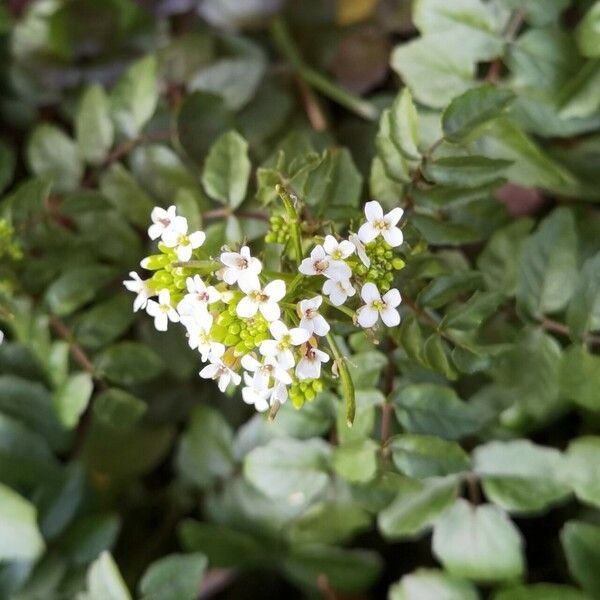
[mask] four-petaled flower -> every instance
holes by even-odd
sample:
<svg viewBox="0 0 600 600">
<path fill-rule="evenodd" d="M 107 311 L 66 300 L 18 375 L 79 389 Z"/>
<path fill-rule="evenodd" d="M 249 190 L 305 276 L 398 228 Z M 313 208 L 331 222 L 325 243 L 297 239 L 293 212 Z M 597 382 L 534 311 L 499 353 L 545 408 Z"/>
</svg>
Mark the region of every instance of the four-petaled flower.
<svg viewBox="0 0 600 600">
<path fill-rule="evenodd" d="M 203 362 L 216 360 L 221 358 L 225 351 L 225 346 L 221 343 L 217 342 L 213 340 L 210 333 L 213 322 L 213 317 L 205 308 L 199 308 L 191 315 L 185 315 L 180 318 L 187 331 L 189 347 L 193 349 L 197 349 L 200 353 Z"/>
<path fill-rule="evenodd" d="M 180 317 L 176 310 L 171 305 L 170 293 L 168 289 L 164 289 L 159 292 L 158 298 L 158 302 L 151 300 L 147 300 L 146 310 L 148 314 L 154 318 L 155 328 L 159 331 L 166 331 L 168 327 L 168 322 L 180 322 Z"/>
<path fill-rule="evenodd" d="M 205 232 L 197 231 L 188 234 L 188 224 L 185 218 L 181 217 L 174 221 L 171 227 L 165 230 L 162 234 L 162 240 L 165 246 L 169 248 L 174 248 L 179 261 L 185 262 L 190 260 L 193 250 L 203 245 L 206 238 Z"/>
<path fill-rule="evenodd" d="M 222 278 L 227 284 L 232 285 L 236 283 L 241 286 L 243 282 L 250 283 L 258 285 L 258 275 L 262 269 L 262 265 L 259 259 L 252 257 L 248 246 L 243 246 L 239 253 L 235 252 L 223 252 L 220 257 L 221 262 L 227 267 L 222 271 Z"/>
<path fill-rule="evenodd" d="M 364 210 L 367 221 L 359 229 L 358 236 L 363 243 L 369 243 L 381 234 L 386 242 L 393 247 L 400 246 L 403 242 L 403 234 L 399 227 L 396 226 L 403 214 L 403 209 L 396 207 L 384 216 L 382 206 L 376 201 L 372 201 L 365 204 Z"/>
<path fill-rule="evenodd" d="M 340 261 L 349 257 L 353 253 L 355 249 L 352 243 L 346 240 L 339 242 L 331 235 L 327 235 L 324 240 L 323 247 L 325 251 L 333 260 Z"/>
<path fill-rule="evenodd" d="M 218 387 L 221 392 L 225 392 L 229 384 L 232 383 L 237 386 L 241 381 L 241 376 L 237 373 L 225 365 L 221 360 L 217 360 L 206 365 L 199 373 L 200 376 L 206 379 L 218 380 Z"/>
<path fill-rule="evenodd" d="M 200 306 L 205 307 L 218 301 L 221 299 L 221 294 L 217 289 L 212 286 L 207 286 L 198 274 L 193 277 L 188 277 L 186 281 L 186 287 L 188 292 L 179 303 L 177 308 L 180 315 L 190 315 Z"/>
<path fill-rule="evenodd" d="M 316 379 L 320 378 L 321 370 L 321 364 L 329 361 L 329 356 L 324 352 L 316 348 L 308 346 L 303 356 L 296 367 L 296 374 L 299 380 L 310 379 Z"/>
<path fill-rule="evenodd" d="M 312 334 L 314 333 L 319 336 L 324 336 L 329 332 L 330 327 L 324 317 L 317 312 L 322 302 L 322 296 L 316 296 L 311 299 L 302 300 L 299 304 L 300 313 L 301 313 L 300 327 Z"/>
<path fill-rule="evenodd" d="M 340 306 L 346 302 L 347 298 L 355 295 L 356 291 L 349 279 L 332 280 L 330 279 L 325 281 L 322 290 L 325 295 L 329 296 L 329 301 L 335 306 Z"/>
<path fill-rule="evenodd" d="M 133 271 L 128 274 L 132 279 L 123 281 L 123 284 L 127 290 L 137 294 L 133 304 L 133 310 L 136 312 L 141 309 L 146 308 L 147 303 L 149 298 L 153 295 L 152 291 L 148 288 L 146 281 L 141 279 L 139 275 Z"/>
<path fill-rule="evenodd" d="M 309 275 L 322 275 L 332 279 L 345 279 L 350 277 L 352 273 L 350 268 L 343 260 L 336 260 L 327 255 L 323 246 L 319 245 L 312 249 L 310 257 L 303 259 L 299 267 L 300 274 Z"/>
<path fill-rule="evenodd" d="M 385 325 L 389 327 L 397 326 L 400 322 L 400 316 L 396 308 L 401 302 L 400 292 L 396 289 L 391 289 L 386 293 L 382 297 L 375 284 L 368 282 L 362 288 L 361 295 L 366 304 L 358 309 L 357 318 L 358 322 L 362 327 L 367 328 L 373 327 L 380 316 Z"/>
<path fill-rule="evenodd" d="M 295 363 L 294 356 L 291 347 L 303 344 L 308 340 L 310 336 L 309 332 L 301 328 L 296 328 L 288 329 L 286 325 L 280 321 L 274 321 L 270 326 L 270 331 L 274 339 L 262 341 L 258 349 L 262 355 L 268 357 L 274 357 L 281 368 L 285 369 L 289 369 L 293 367 Z"/>
<path fill-rule="evenodd" d="M 236 309 L 237 315 L 244 318 L 249 318 L 254 317 L 259 309 L 266 321 L 274 321 L 279 319 L 281 312 L 278 303 L 285 295 L 286 291 L 286 287 L 283 280 L 275 280 L 269 283 L 262 290 L 258 281 L 253 281 L 249 278 L 245 278 L 238 282 L 241 290 L 247 295 L 238 302 Z"/>
<path fill-rule="evenodd" d="M 242 357 L 241 362 L 242 367 L 248 371 L 254 373 L 252 381 L 253 385 L 256 389 L 264 389 L 268 387 L 269 380 L 271 377 L 275 380 L 287 385 L 292 383 L 291 377 L 287 371 L 280 366 L 274 356 L 266 356 L 261 364 L 252 354 L 247 354 Z"/>
<path fill-rule="evenodd" d="M 242 388 L 242 399 L 246 404 L 253 405 L 258 412 L 265 412 L 269 407 L 269 400 L 271 392 L 268 388 L 256 388 L 252 376 L 245 371 L 244 376 L 245 387 Z"/>
<path fill-rule="evenodd" d="M 166 210 L 161 207 L 154 207 L 151 213 L 152 224 L 148 229 L 148 234 L 151 240 L 159 239 L 163 234 L 174 227 L 181 227 L 188 224 L 184 216 L 177 216 L 176 211 L 176 207 L 173 205 L 167 208 Z"/>
</svg>

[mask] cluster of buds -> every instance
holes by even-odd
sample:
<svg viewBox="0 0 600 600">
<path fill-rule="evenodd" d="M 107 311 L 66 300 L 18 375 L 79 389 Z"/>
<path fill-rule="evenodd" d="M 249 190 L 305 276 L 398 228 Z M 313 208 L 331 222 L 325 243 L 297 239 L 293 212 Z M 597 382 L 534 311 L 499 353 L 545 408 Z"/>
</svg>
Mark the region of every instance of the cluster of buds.
<svg viewBox="0 0 600 600">
<path fill-rule="evenodd" d="M 157 330 L 166 331 L 171 324 L 179 324 L 185 328 L 190 348 L 199 352 L 201 360 L 207 364 L 199 371 L 201 377 L 216 380 L 221 391 L 242 384 L 242 399 L 260 412 L 271 410 L 272 415 L 289 397 L 296 408 L 312 398 L 343 369 L 328 318 L 332 313 L 365 328 L 374 328 L 380 318 L 388 328 L 400 323 L 398 308 L 401 300 L 398 289 L 390 289 L 390 273 L 404 264 L 391 249 L 402 245 L 403 237 L 398 225 L 403 211 L 397 208 L 385 214 L 377 201 L 365 205 L 365 220 L 356 234 L 351 232 L 346 240 L 330 235 L 314 238 L 309 258 L 298 257 L 297 272 L 265 273 L 261 262 L 246 245 L 236 251 L 225 246 L 218 257 L 210 257 L 203 247 L 206 237 L 202 231 L 188 232 L 188 223 L 172 206 L 167 209 L 157 207 L 152 211 L 149 238 L 158 241 L 159 253 L 145 258 L 140 265 L 154 274 L 144 281 L 135 271 L 124 284 L 127 289 L 135 293 L 134 310 L 144 309 L 153 319 Z M 298 238 L 296 247 L 302 251 L 303 241 Z"/>
</svg>

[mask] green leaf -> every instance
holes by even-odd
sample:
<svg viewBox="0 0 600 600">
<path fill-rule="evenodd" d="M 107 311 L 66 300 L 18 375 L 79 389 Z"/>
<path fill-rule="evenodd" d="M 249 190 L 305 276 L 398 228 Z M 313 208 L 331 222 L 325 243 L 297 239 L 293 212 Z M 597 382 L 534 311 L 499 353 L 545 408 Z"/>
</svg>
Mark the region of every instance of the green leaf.
<svg viewBox="0 0 600 600">
<path fill-rule="evenodd" d="M 115 563 L 109 552 L 103 552 L 91 565 L 88 571 L 86 579 L 87 589 L 81 596 L 82 600 L 131 600 L 131 596 Z"/>
<path fill-rule="evenodd" d="M 535 233 L 528 238 L 522 245 L 517 286 L 517 302 L 520 309 L 529 316 L 539 320 L 546 314 L 557 312 L 566 306 L 574 291 L 577 275 L 577 236 L 572 212 L 565 208 L 558 208 L 542 221 Z"/>
<path fill-rule="evenodd" d="M 536 26 L 547 26 L 557 22 L 561 14 L 570 3 L 570 0 L 549 0 L 540 5 L 537 0 L 500 0 L 500 5 L 511 10 L 522 10 L 528 22 Z"/>
<path fill-rule="evenodd" d="M 13 179 L 15 167 L 15 154 L 11 147 L 6 143 L 0 139 L 0 193 L 3 193 L 5 189 L 9 186 Z"/>
<path fill-rule="evenodd" d="M 447 312 L 440 325 L 442 329 L 465 330 L 470 330 L 480 327 L 484 321 L 496 312 L 503 299 L 501 292 L 481 292 L 477 291 L 463 304 L 461 304 Z"/>
<path fill-rule="evenodd" d="M 454 142 L 459 142 L 476 132 L 485 124 L 499 115 L 515 97 L 512 91 L 488 84 L 482 86 L 468 91 L 453 100 L 442 115 L 442 123 L 445 139 Z"/>
<path fill-rule="evenodd" d="M 567 449 L 565 461 L 565 475 L 571 483 L 578 499 L 595 507 L 600 507 L 600 436 L 585 436 L 573 439 Z"/>
<path fill-rule="evenodd" d="M 424 173 L 427 178 L 439 184 L 454 186 L 474 187 L 486 184 L 498 178 L 511 164 L 510 160 L 488 158 L 484 156 L 447 156 L 426 163 Z"/>
<path fill-rule="evenodd" d="M 62 424 L 67 428 L 71 429 L 78 423 L 79 419 L 85 410 L 91 397 L 93 389 L 93 382 L 90 374 L 83 372 L 73 374 L 57 389 L 54 395 L 54 403 L 55 409 Z"/>
<path fill-rule="evenodd" d="M 479 600 L 479 595 L 475 587 L 470 583 L 437 570 L 431 569 L 418 569 L 413 573 L 403 576 L 401 580 L 390 588 L 388 600 Z"/>
<path fill-rule="evenodd" d="M 143 598 L 154 600 L 196 600 L 202 590 L 202 582 L 208 561 L 205 555 L 198 553 L 190 554 L 172 554 L 164 557 L 152 563 L 145 572 L 140 580 L 139 589 Z"/>
<path fill-rule="evenodd" d="M 429 283 L 419 294 L 417 300 L 420 305 L 432 308 L 439 308 L 454 300 L 466 292 L 470 292 L 481 284 L 482 278 L 480 273 L 470 271 L 438 276 Z"/>
<path fill-rule="evenodd" d="M 233 437 L 231 428 L 218 411 L 206 406 L 197 406 L 191 414 L 189 425 L 181 439 L 176 458 L 177 467 L 184 478 L 200 488 L 210 487 L 217 479 L 225 478 L 232 473 L 234 466 Z"/>
<path fill-rule="evenodd" d="M 101 513 L 97 514 L 90 514 L 76 519 L 69 527 L 62 538 L 62 547 L 65 554 L 74 564 L 83 565 L 95 559 L 105 551 L 111 548 L 116 540 L 120 527 L 120 519 L 114 514 Z"/>
<path fill-rule="evenodd" d="M 562 395 L 576 404 L 586 409 L 594 411 L 600 411 L 600 398 L 598 392 L 600 384 L 600 357 L 590 353 L 583 347 L 574 344 L 566 351 L 560 372 L 560 387 Z"/>
<path fill-rule="evenodd" d="M 270 499 L 284 501 L 291 505 L 302 505 L 311 501 L 323 491 L 329 480 L 327 472 L 330 460 L 330 447 L 318 438 L 305 441 L 281 438 L 270 441 L 264 446 L 254 449 L 245 457 L 243 469 L 245 478 Z"/>
<path fill-rule="evenodd" d="M 113 119 L 118 130 L 130 138 L 135 138 L 154 114 L 158 102 L 159 92 L 157 81 L 157 62 L 155 56 L 149 55 L 133 63 L 119 80 L 111 93 L 111 106 Z"/>
<path fill-rule="evenodd" d="M 568 521 L 563 527 L 560 534 L 561 541 L 571 575 L 592 597 L 598 597 L 600 593 L 600 526 L 578 521 Z"/>
<path fill-rule="evenodd" d="M 541 583 L 536 585 L 514 587 L 498 592 L 493 598 L 493 600 L 590 600 L 588 596 L 574 587 L 564 585 L 548 584 Z"/>
<path fill-rule="evenodd" d="M 481 235 L 470 226 L 441 220 L 427 215 L 417 214 L 413 214 L 411 218 L 412 225 L 418 230 L 428 243 L 435 245 L 440 245 L 459 246 L 476 241 L 481 239 Z"/>
<path fill-rule="evenodd" d="M 9 488 L 0 483 L 0 560 L 5 561 L 19 560 L 34 561 L 45 549 L 44 541 L 38 529 L 36 521 L 37 517 L 35 508 L 24 498 Z"/>
<path fill-rule="evenodd" d="M 102 87 L 98 84 L 90 85 L 82 96 L 78 110 L 75 116 L 75 128 L 77 144 L 82 157 L 89 163 L 93 165 L 99 165 L 104 161 L 114 141 L 114 129 L 110 114 L 110 103 Z"/>
<path fill-rule="evenodd" d="M 125 341 L 110 347 L 96 358 L 95 365 L 98 373 L 118 385 L 131 386 L 151 380 L 162 373 L 164 369 L 164 363 L 157 354 L 149 348 L 136 342 Z"/>
<path fill-rule="evenodd" d="M 552 504 L 563 499 L 569 495 L 571 490 L 563 471 L 565 464 L 562 454 L 558 450 L 534 445 L 528 440 L 516 440 L 509 442 L 490 442 L 477 448 L 474 452 L 474 470 L 481 478 L 484 491 L 488 498 L 506 510 L 518 513 L 530 513 L 542 511 Z"/>
<path fill-rule="evenodd" d="M 454 501 L 457 495 L 457 487 L 455 478 L 436 479 L 438 478 L 422 482 L 409 480 L 399 487 L 396 499 L 382 511 L 378 514 L 378 526 L 383 535 L 388 539 L 401 539 L 418 537 L 431 527 L 435 521 Z"/>
<path fill-rule="evenodd" d="M 452 507 L 442 515 L 435 525 L 433 536 L 433 552 L 447 570 L 452 574 L 477 581 L 498 581 L 514 579 L 522 576 L 525 569 L 521 536 L 512 522 L 502 510 L 492 505 L 473 506 L 463 499 L 458 499 Z"/>
<path fill-rule="evenodd" d="M 31 170 L 37 175 L 52 180 L 54 188 L 59 192 L 68 192 L 77 188 L 83 174 L 83 165 L 76 144 L 64 132 L 54 125 L 43 124 L 36 127 L 29 140 L 27 147 L 27 157 Z"/>
<path fill-rule="evenodd" d="M 585 262 L 578 276 L 573 294 L 567 310 L 567 323 L 571 332 L 576 339 L 580 340 L 590 331 L 600 330 L 600 252 Z"/>
<path fill-rule="evenodd" d="M 380 448 L 374 440 L 370 439 L 352 442 L 340 446 L 336 446 L 333 450 L 332 463 L 334 470 L 342 477 L 350 482 L 358 483 L 370 481 L 375 477 L 377 469 L 377 458 Z"/>
<path fill-rule="evenodd" d="M 394 464 L 401 472 L 411 477 L 420 478 L 442 476 L 468 470 L 470 463 L 469 457 L 457 443 L 444 440 L 434 436 L 410 434 L 402 434 L 391 437 L 388 443 Z"/>
<path fill-rule="evenodd" d="M 468 405 L 461 400 L 453 389 L 439 385 L 423 383 L 409 385 L 399 388 L 392 394 L 391 398 L 396 410 L 396 415 L 401 424 L 411 433 L 428 434 L 434 435 L 450 440 L 457 439 L 476 432 L 481 425 L 479 418 L 470 410 Z"/>
<path fill-rule="evenodd" d="M 423 349 L 423 357 L 427 366 L 443 375 L 447 379 L 451 381 L 457 379 L 457 374 L 451 363 L 449 349 L 447 344 L 440 334 L 434 333 L 426 340 Z"/>
<path fill-rule="evenodd" d="M 599 95 L 600 87 L 600 59 L 594 58 L 586 62 L 583 66 L 563 87 L 558 96 L 558 103 L 561 108 L 559 115 L 562 119 L 577 118 L 584 118 L 593 115 L 597 110 L 600 105 Z"/>
<path fill-rule="evenodd" d="M 135 396 L 117 388 L 109 388 L 95 397 L 93 408 L 94 416 L 103 423 L 117 429 L 127 430 L 132 428 L 140 419 L 146 411 L 147 407 L 146 403 Z"/>
<path fill-rule="evenodd" d="M 213 144 L 205 161 L 202 176 L 202 182 L 206 191 L 210 197 L 229 206 L 233 209 L 237 208 L 243 201 L 245 197 L 251 168 L 251 164 L 248 155 L 248 144 L 236 131 L 229 131 L 218 138 Z"/>
<path fill-rule="evenodd" d="M 600 56 L 600 2 L 595 1 L 578 24 L 575 34 L 575 38 L 581 54 L 590 58 Z"/>
</svg>

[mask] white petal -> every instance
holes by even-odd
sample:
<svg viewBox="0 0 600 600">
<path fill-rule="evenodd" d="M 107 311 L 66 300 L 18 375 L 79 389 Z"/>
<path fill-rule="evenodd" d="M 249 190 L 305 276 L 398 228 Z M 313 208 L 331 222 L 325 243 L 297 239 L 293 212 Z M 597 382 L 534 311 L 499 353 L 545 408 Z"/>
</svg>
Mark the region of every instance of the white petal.
<svg viewBox="0 0 600 600">
<path fill-rule="evenodd" d="M 238 264 L 241 257 L 239 253 L 231 252 L 224 252 L 220 255 L 220 259 L 223 264 L 229 267 L 238 268 Z"/>
<path fill-rule="evenodd" d="M 397 289 L 393 288 L 387 292 L 383 295 L 382 300 L 389 306 L 393 308 L 397 307 L 401 302 L 401 298 L 400 293 Z"/>
<path fill-rule="evenodd" d="M 286 286 L 284 280 L 274 280 L 265 286 L 264 293 L 272 300 L 276 302 L 280 300 L 285 296 L 286 290 Z"/>
<path fill-rule="evenodd" d="M 297 377 L 301 380 L 308 379 L 317 379 L 320 377 L 321 365 L 320 360 L 312 361 L 305 357 L 301 359 L 296 368 L 296 373 Z"/>
<path fill-rule="evenodd" d="M 168 289 L 163 289 L 159 292 L 158 299 L 159 303 L 162 304 L 170 304 L 170 293 Z"/>
<path fill-rule="evenodd" d="M 258 276 L 255 272 L 248 269 L 243 269 L 245 270 L 238 271 L 237 280 L 239 286 L 249 290 L 254 290 L 260 288 L 260 282 Z"/>
<path fill-rule="evenodd" d="M 241 376 L 233 371 L 230 370 L 229 372 L 230 374 L 231 380 L 235 386 L 239 385 L 241 381 Z"/>
<path fill-rule="evenodd" d="M 156 315 L 154 320 L 155 328 L 159 331 L 167 331 L 168 325 L 168 316 L 163 312 L 161 312 Z"/>
<path fill-rule="evenodd" d="M 304 343 L 308 340 L 310 336 L 309 332 L 305 329 L 301 328 L 291 328 L 289 332 L 291 343 L 294 345 L 299 345 Z"/>
<path fill-rule="evenodd" d="M 150 225 L 148 229 L 148 235 L 151 240 L 155 240 L 160 237 L 164 229 L 164 226 L 160 223 L 155 223 L 151 225 Z"/>
<path fill-rule="evenodd" d="M 170 321 L 175 323 L 179 322 L 180 318 L 179 315 L 176 310 L 172 309 L 171 309 L 167 312 L 167 316 Z"/>
<path fill-rule="evenodd" d="M 200 377 L 208 379 L 213 379 L 219 370 L 219 365 L 214 363 L 205 366 L 199 373 Z"/>
<path fill-rule="evenodd" d="M 368 221 L 375 221 L 383 219 L 383 211 L 381 206 L 379 202 L 375 201 L 370 201 L 365 204 L 364 209 L 365 215 Z"/>
<path fill-rule="evenodd" d="M 403 216 L 403 209 L 396 207 L 389 212 L 385 217 L 385 221 L 391 225 L 391 226 L 395 226 Z"/>
<path fill-rule="evenodd" d="M 321 362 L 323 363 L 327 363 L 328 362 L 330 358 L 328 354 L 316 348 L 312 350 L 312 351 L 317 359 Z"/>
<path fill-rule="evenodd" d="M 253 257 L 249 259 L 247 270 L 256 274 L 260 273 L 262 270 L 262 265 L 261 261 L 257 258 Z"/>
<path fill-rule="evenodd" d="M 153 223 L 157 223 L 161 220 L 167 220 L 165 219 L 171 220 L 169 215 L 167 211 L 163 208 L 156 205 L 152 210 L 150 216 Z"/>
<path fill-rule="evenodd" d="M 287 349 L 278 352 L 277 356 L 277 360 L 281 368 L 287 370 L 292 368 L 295 363 L 294 356 L 291 350 Z"/>
<path fill-rule="evenodd" d="M 155 316 L 160 313 L 160 308 L 158 303 L 156 301 L 152 300 L 148 300 L 146 307 L 147 314 L 154 317 Z"/>
<path fill-rule="evenodd" d="M 234 268 L 227 268 L 222 271 L 222 278 L 228 285 L 232 285 L 236 283 L 241 272 Z"/>
<path fill-rule="evenodd" d="M 274 378 L 279 381 L 289 386 L 292 382 L 292 379 L 289 373 L 285 370 L 281 368 L 275 367 L 273 372 Z"/>
<path fill-rule="evenodd" d="M 148 301 L 148 297 L 147 292 L 143 289 L 136 297 L 133 304 L 133 311 L 136 312 L 141 309 L 146 307 Z"/>
<path fill-rule="evenodd" d="M 175 216 L 171 221 L 171 228 L 178 234 L 183 235 L 187 234 L 188 229 L 188 225 L 186 217 L 181 216 Z"/>
<path fill-rule="evenodd" d="M 370 222 L 366 222 L 360 226 L 358 233 L 358 238 L 359 236 L 360 241 L 366 244 L 370 242 L 376 238 L 379 232 L 380 231 L 376 230 Z"/>
<path fill-rule="evenodd" d="M 273 340 L 265 340 L 260 343 L 259 352 L 264 356 L 275 356 L 278 351 L 277 345 L 277 341 Z"/>
<path fill-rule="evenodd" d="M 225 372 L 219 377 L 218 386 L 219 390 L 224 393 L 226 390 L 230 382 L 231 377 L 229 373 Z"/>
<path fill-rule="evenodd" d="M 312 249 L 310 257 L 313 262 L 316 262 L 321 260 L 325 258 L 326 254 L 326 253 L 324 249 L 321 245 L 317 245 Z"/>
<path fill-rule="evenodd" d="M 338 247 L 338 243 L 336 239 L 331 235 L 327 235 L 325 238 L 323 245 L 324 249 L 327 254 L 332 254 Z"/>
<path fill-rule="evenodd" d="M 275 319 L 269 326 L 269 329 L 275 340 L 279 340 L 283 338 L 288 333 L 288 329 L 284 323 Z"/>
<path fill-rule="evenodd" d="M 242 357 L 241 362 L 242 367 L 248 371 L 252 371 L 253 372 L 257 370 L 260 366 L 260 362 L 250 354 L 247 354 Z"/>
<path fill-rule="evenodd" d="M 337 280 L 343 279 L 347 279 L 353 274 L 350 268 L 345 262 L 337 260 L 332 260 L 324 273 L 327 276 Z"/>
<path fill-rule="evenodd" d="M 236 307 L 236 311 L 237 315 L 244 318 L 248 318 L 253 317 L 256 313 L 258 309 L 258 305 L 254 302 L 247 296 L 240 300 Z"/>
<path fill-rule="evenodd" d="M 161 239 L 164 244 L 168 247 L 171 248 L 176 246 L 178 241 L 179 235 L 177 232 L 171 229 L 166 229 L 168 230 L 163 231 Z"/>
<path fill-rule="evenodd" d="M 315 269 L 313 260 L 310 258 L 304 258 L 298 268 L 299 272 L 305 275 L 316 275 L 317 273 L 316 269 Z"/>
<path fill-rule="evenodd" d="M 276 302 L 269 301 L 264 303 L 260 304 L 259 308 L 264 318 L 268 321 L 274 321 L 280 318 L 281 314 L 280 307 Z"/>
<path fill-rule="evenodd" d="M 225 347 L 222 343 L 214 342 L 210 342 L 210 359 L 215 360 L 219 359 L 225 354 Z"/>
<path fill-rule="evenodd" d="M 363 285 L 361 292 L 361 296 L 366 303 L 370 303 L 377 300 L 381 299 L 380 293 L 376 285 L 372 282 L 368 282 Z"/>
<path fill-rule="evenodd" d="M 340 242 L 339 247 L 342 253 L 343 258 L 347 258 L 348 257 L 354 252 L 355 248 L 353 244 L 347 240 L 342 240 L 344 241 Z"/>
<path fill-rule="evenodd" d="M 381 318 L 385 325 L 389 327 L 393 327 L 397 326 L 400 322 L 400 316 L 398 311 L 394 308 L 390 307 L 387 307 L 380 311 Z"/>
<path fill-rule="evenodd" d="M 206 238 L 205 233 L 201 231 L 197 231 L 189 234 L 189 240 L 191 245 L 194 249 L 202 246 Z"/>
<path fill-rule="evenodd" d="M 181 245 L 177 246 L 176 251 L 177 256 L 179 261 L 184 262 L 188 262 L 191 258 L 193 249 L 190 243 L 186 245 Z"/>
<path fill-rule="evenodd" d="M 357 319 L 359 324 L 364 328 L 369 328 L 374 326 L 378 319 L 378 312 L 365 305 L 359 309 Z"/>
<path fill-rule="evenodd" d="M 314 329 L 314 333 L 320 336 L 326 336 L 330 329 L 330 326 L 326 320 L 322 315 L 316 315 L 313 320 Z"/>
<path fill-rule="evenodd" d="M 383 230 L 382 235 L 384 239 L 390 246 L 395 247 L 400 246 L 403 242 L 403 234 L 401 230 L 397 227 L 393 227 L 387 230 Z"/>
<path fill-rule="evenodd" d="M 314 318 L 309 319 L 305 317 L 302 317 L 299 326 L 310 334 L 314 333 Z"/>
</svg>

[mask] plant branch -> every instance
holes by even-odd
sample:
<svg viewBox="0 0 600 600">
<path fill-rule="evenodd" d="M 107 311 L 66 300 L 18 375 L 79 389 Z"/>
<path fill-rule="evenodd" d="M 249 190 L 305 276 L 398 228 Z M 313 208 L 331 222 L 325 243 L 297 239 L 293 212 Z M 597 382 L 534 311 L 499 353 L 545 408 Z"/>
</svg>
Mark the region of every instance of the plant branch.
<svg viewBox="0 0 600 600">
<path fill-rule="evenodd" d="M 343 394 L 346 406 L 346 422 L 348 427 L 352 427 L 354 420 L 356 407 L 355 402 L 355 394 L 353 382 L 348 370 L 345 360 L 341 353 L 333 334 L 330 331 L 326 337 L 328 343 L 338 368 L 340 379 L 342 386 Z"/>
<path fill-rule="evenodd" d="M 276 190 L 283 202 L 290 225 L 290 233 L 295 255 L 297 265 L 301 264 L 303 255 L 300 226 L 298 218 L 298 214 L 294 206 L 294 199 L 286 188 L 282 184 L 277 184 Z"/>
<path fill-rule="evenodd" d="M 517 9 L 511 16 L 503 33 L 503 36 L 505 43 L 509 43 L 514 40 L 524 20 L 525 12 L 523 9 Z M 498 83 L 502 68 L 503 62 L 501 57 L 498 57 L 491 62 L 487 73 L 484 80 L 491 83 Z"/>
<path fill-rule="evenodd" d="M 540 323 L 543 328 L 548 331 L 562 335 L 571 338 L 571 334 L 568 326 L 564 324 L 551 319 L 545 318 Z M 600 336 L 596 336 L 591 334 L 587 334 L 589 335 L 584 336 L 584 342 L 588 345 L 600 345 Z"/>
<path fill-rule="evenodd" d="M 105 387 L 103 380 L 97 377 L 95 368 L 91 360 L 75 339 L 71 331 L 65 323 L 59 317 L 51 317 L 50 322 L 51 327 L 62 339 L 68 343 L 70 351 L 75 361 L 87 372 L 98 381 L 99 385 Z"/>
</svg>

